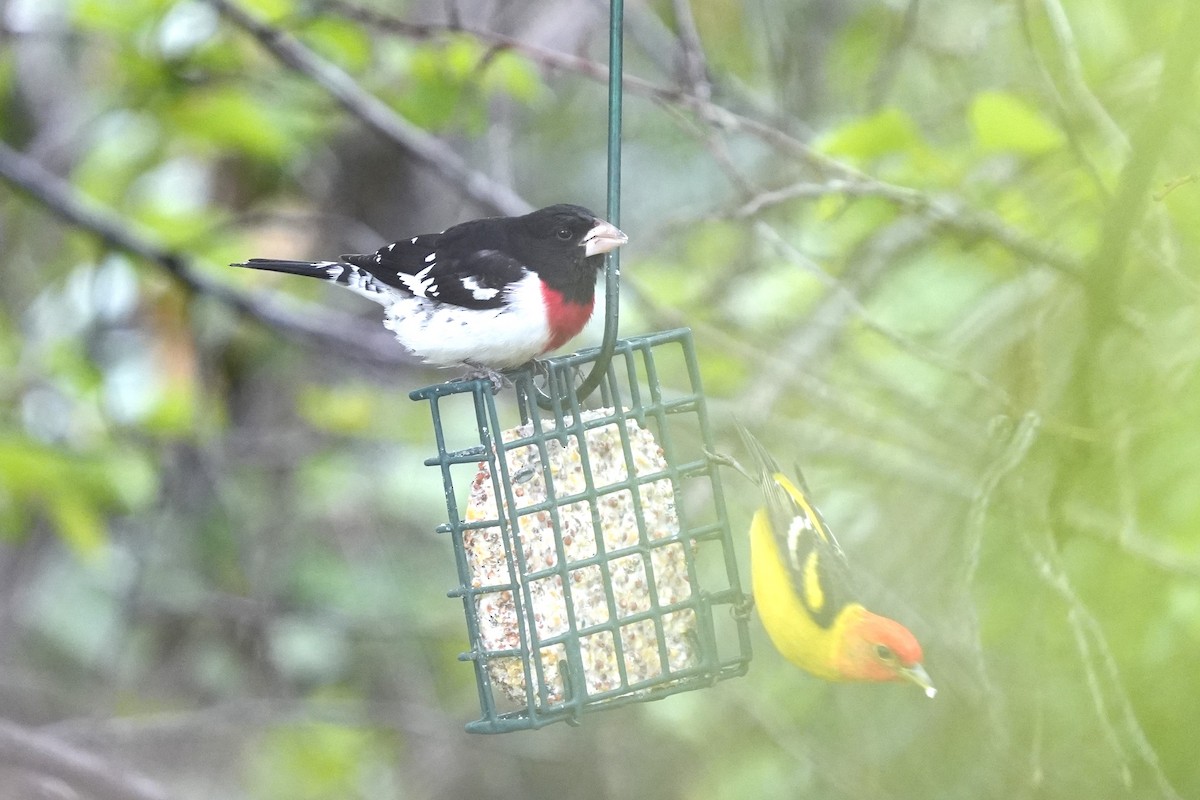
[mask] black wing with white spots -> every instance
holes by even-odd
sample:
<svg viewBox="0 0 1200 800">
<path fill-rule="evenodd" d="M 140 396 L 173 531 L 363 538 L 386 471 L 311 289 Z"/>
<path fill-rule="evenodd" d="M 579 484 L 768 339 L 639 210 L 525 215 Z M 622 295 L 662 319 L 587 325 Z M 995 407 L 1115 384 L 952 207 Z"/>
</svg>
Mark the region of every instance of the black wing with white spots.
<svg viewBox="0 0 1200 800">
<path fill-rule="evenodd" d="M 797 468 L 797 479 L 794 483 L 781 470 L 766 448 L 738 421 L 737 428 L 757 468 L 750 476 L 758 482 L 763 494 L 765 510 L 778 550 L 785 560 L 795 594 L 805 606 L 813 620 L 822 627 L 831 627 L 843 607 L 856 600 L 853 581 L 844 553 L 810 498 L 802 473 Z"/>
<path fill-rule="evenodd" d="M 374 280 L 405 293 L 471 309 L 486 309 L 504 306 L 506 289 L 529 274 L 529 270 L 515 258 L 496 249 L 481 249 L 456 254 L 457 248 L 438 248 L 441 237 L 434 235 L 416 237 L 391 244 L 372 254 L 341 256 L 343 261 L 370 275 Z"/>
</svg>

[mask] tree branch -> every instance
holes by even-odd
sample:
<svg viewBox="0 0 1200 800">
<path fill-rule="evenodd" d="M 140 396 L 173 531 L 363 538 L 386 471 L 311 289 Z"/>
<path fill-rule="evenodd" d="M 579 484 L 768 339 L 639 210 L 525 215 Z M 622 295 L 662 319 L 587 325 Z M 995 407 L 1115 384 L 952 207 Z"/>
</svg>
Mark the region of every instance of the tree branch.
<svg viewBox="0 0 1200 800">
<path fill-rule="evenodd" d="M 472 168 L 448 145 L 414 125 L 356 83 L 347 73 L 319 56 L 293 37 L 253 16 L 231 0 L 206 0 L 229 20 L 251 35 L 288 68 L 309 78 L 335 99 L 347 111 L 385 139 L 401 148 L 415 160 L 436 172 L 470 199 L 485 208 L 502 215 L 521 215 L 533 209 L 532 205 L 509 187 Z"/>
<path fill-rule="evenodd" d="M 335 313 L 305 305 L 298 310 L 287 310 L 267 300 L 253 297 L 211 279 L 200 273 L 184 255 L 167 249 L 157 242 L 151 233 L 99 206 L 75 190 L 71 185 L 26 156 L 0 142 L 0 177 L 21 190 L 64 221 L 101 239 L 105 244 L 161 267 L 189 291 L 212 299 L 295 338 L 321 344 L 344 354 L 385 366 L 410 366 L 416 363 L 380 326 L 370 325 L 355 317 Z"/>
<path fill-rule="evenodd" d="M 927 235 L 928 222 L 906 219 L 882 228 L 874 241 L 852 260 L 852 270 L 837 278 L 792 246 L 771 226 L 760 220 L 754 229 L 786 258 L 820 281 L 829 291 L 797 329 L 780 344 L 779 350 L 790 363 L 811 364 L 823 356 L 845 329 L 847 319 L 853 316 L 867 328 L 876 332 L 897 347 L 935 367 L 966 380 L 984 392 L 1003 409 L 1011 408 L 1011 399 L 1006 391 L 981 372 L 878 321 L 859 298 L 861 291 L 902 255 L 915 247 L 917 242 Z M 765 415 L 779 398 L 771 394 L 760 394 L 757 400 L 765 405 L 756 410 Z M 965 436 L 964 446 L 971 437 Z"/>
<path fill-rule="evenodd" d="M 1022 526 L 1022 541 L 1039 577 L 1067 606 L 1067 621 L 1072 632 L 1100 728 L 1116 761 L 1115 768 L 1119 778 L 1129 790 L 1133 788 L 1133 777 L 1130 766 L 1135 755 L 1149 772 L 1160 795 L 1168 800 L 1182 800 L 1163 770 L 1157 754 L 1137 718 L 1131 701 L 1123 686 L 1115 657 L 1098 621 L 1077 593 L 1054 553 L 1054 544 L 1035 543 L 1029 526 Z M 1051 539 L 1049 521 L 1043 525 L 1046 540 Z"/>
<path fill-rule="evenodd" d="M 1094 126 L 1123 154 L 1129 154 L 1130 142 L 1124 131 L 1115 121 L 1088 85 L 1073 31 L 1065 10 L 1059 0 L 1041 0 L 1059 49 L 1061 62 L 1065 74 L 1067 90 L 1077 104 L 1092 120 Z"/>
<path fill-rule="evenodd" d="M 29 730 L 8 720 L 0 719 L 0 762 L 61 779 L 99 800 L 166 800 L 168 795 L 159 783 L 135 771 L 122 768 L 88 751 L 82 750 L 57 738 Z"/>
<path fill-rule="evenodd" d="M 647 98 L 666 107 L 689 111 L 716 129 L 752 136 L 778 152 L 802 162 L 828 180 L 833 189 L 825 193 L 880 197 L 908 210 L 925 215 L 943 228 L 969 239 L 985 239 L 993 241 L 1023 259 L 1042 264 L 1071 275 L 1078 275 L 1081 270 L 1080 262 L 1069 254 L 1047 245 L 1010 226 L 994 214 L 971 209 L 964 200 L 944 195 L 931 195 L 921 191 L 880 180 L 822 153 L 782 130 L 731 110 L 682 88 L 664 87 L 627 73 L 622 79 L 626 92 Z M 378 29 L 412 38 L 427 39 L 451 33 L 461 33 L 521 54 L 545 68 L 567 70 L 601 83 L 608 82 L 608 67 L 582 57 L 528 44 L 516 38 L 488 31 L 442 25 L 426 25 L 410 23 L 343 0 L 318 0 L 317 6 Z M 791 198 L 781 197 L 773 201 L 780 202 Z M 209 0 L 223 4 L 228 0 Z"/>
<path fill-rule="evenodd" d="M 694 17 L 691 10 L 690 0 L 673 0 L 672 4 L 674 13 L 680 50 L 681 70 L 684 79 L 689 86 L 693 95 L 707 101 L 711 95 L 711 83 L 709 79 L 707 61 Z"/>
<path fill-rule="evenodd" d="M 1120 298 L 1120 283 L 1126 267 L 1126 255 L 1151 198 L 1151 187 L 1155 170 L 1164 153 L 1170 133 L 1181 123 L 1195 89 L 1192 77 L 1200 52 L 1195 46 L 1192 34 L 1200 25 L 1200 3 L 1184 3 L 1174 37 L 1165 47 L 1163 68 L 1154 102 L 1142 117 L 1141 123 L 1131 138 L 1130 157 L 1124 166 L 1112 202 L 1105 211 L 1098 243 L 1089 260 L 1089 325 L 1087 341 L 1094 344 L 1099 367 L 1103 328 L 1116 316 Z"/>
<path fill-rule="evenodd" d="M 1022 34 L 1026 45 L 1050 96 L 1053 100 L 1057 114 L 1059 124 L 1066 136 L 1069 147 L 1095 186 L 1099 195 L 1106 199 L 1110 197 L 1111 190 L 1103 176 L 1088 152 L 1075 119 L 1074 110 L 1068 107 L 1068 98 L 1060 86 L 1036 42 L 1030 12 L 1024 0 L 1020 0 L 1015 4 Z M 1120 156 L 1127 157 L 1128 143 L 1127 139 L 1121 139 L 1125 149 Z"/>
<path fill-rule="evenodd" d="M 893 87 L 896 78 L 900 73 L 900 66 L 906 50 L 914 38 L 920 13 L 920 0 L 908 0 L 900 25 L 893 33 L 868 84 L 868 99 L 867 108 L 873 111 L 879 110 L 884 104 Z"/>
</svg>

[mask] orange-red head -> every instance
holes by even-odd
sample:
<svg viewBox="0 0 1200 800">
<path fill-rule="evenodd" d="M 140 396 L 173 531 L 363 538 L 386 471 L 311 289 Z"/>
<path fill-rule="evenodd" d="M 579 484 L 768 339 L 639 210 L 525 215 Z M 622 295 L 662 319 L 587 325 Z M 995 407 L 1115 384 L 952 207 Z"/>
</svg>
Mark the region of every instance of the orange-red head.
<svg viewBox="0 0 1200 800">
<path fill-rule="evenodd" d="M 896 621 L 877 615 L 858 605 L 845 608 L 845 620 L 840 622 L 843 627 L 835 656 L 836 669 L 843 681 L 910 681 L 923 688 L 930 698 L 937 692 L 922 664 L 922 649 L 915 637 L 907 628 Z"/>
</svg>

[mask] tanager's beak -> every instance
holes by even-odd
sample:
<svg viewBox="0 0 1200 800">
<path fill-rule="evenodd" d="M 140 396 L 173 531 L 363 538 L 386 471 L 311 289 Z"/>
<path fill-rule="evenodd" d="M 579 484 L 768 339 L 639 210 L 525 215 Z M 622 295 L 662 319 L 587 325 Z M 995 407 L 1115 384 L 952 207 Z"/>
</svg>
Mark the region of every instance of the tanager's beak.
<svg viewBox="0 0 1200 800">
<path fill-rule="evenodd" d="M 613 225 L 603 220 L 597 220 L 596 225 L 588 231 L 582 242 L 585 247 L 585 256 L 589 257 L 609 252 L 628 242 L 628 236 Z"/>
<path fill-rule="evenodd" d="M 899 670 L 899 675 L 904 679 L 910 681 L 923 689 L 927 697 L 931 698 L 935 697 L 937 690 L 933 685 L 930 677 L 922 665 L 918 663 L 910 667 L 904 667 Z"/>
</svg>

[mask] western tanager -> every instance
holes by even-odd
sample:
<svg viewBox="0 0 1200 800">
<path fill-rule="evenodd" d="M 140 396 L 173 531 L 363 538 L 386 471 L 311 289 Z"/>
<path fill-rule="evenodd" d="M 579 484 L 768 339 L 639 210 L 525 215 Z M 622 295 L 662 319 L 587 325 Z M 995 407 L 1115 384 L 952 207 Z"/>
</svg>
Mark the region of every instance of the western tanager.
<svg viewBox="0 0 1200 800">
<path fill-rule="evenodd" d="M 785 475 L 761 443 L 738 422 L 739 431 L 755 465 L 749 476 L 760 484 L 765 504 L 755 513 L 750 528 L 752 587 L 755 607 L 773 644 L 788 661 L 821 678 L 833 681 L 910 681 L 922 687 L 930 698 L 937 692 L 922 664 L 922 648 L 911 632 L 900 623 L 867 610 L 855 597 L 849 567 L 841 549 L 809 497 L 801 474 L 795 483 Z"/>
</svg>

